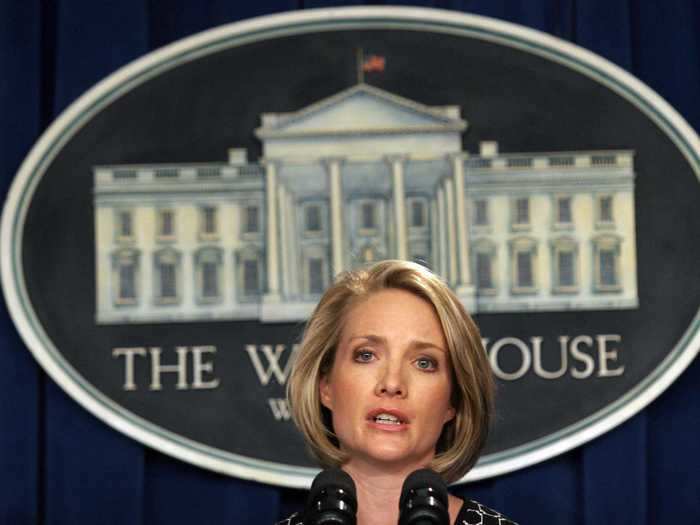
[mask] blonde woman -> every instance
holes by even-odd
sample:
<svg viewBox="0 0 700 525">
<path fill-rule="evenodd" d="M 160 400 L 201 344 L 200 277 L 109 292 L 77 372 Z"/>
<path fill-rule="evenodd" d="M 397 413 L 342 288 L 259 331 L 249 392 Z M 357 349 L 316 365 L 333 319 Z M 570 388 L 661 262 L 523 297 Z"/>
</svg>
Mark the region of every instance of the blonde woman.
<svg viewBox="0 0 700 525">
<path fill-rule="evenodd" d="M 398 523 L 400 493 L 403 482 L 412 471 L 427 467 L 439 473 L 447 483 L 454 482 L 467 473 L 476 461 L 487 436 L 492 411 L 493 379 L 478 329 L 456 296 L 442 280 L 421 265 L 404 261 L 383 261 L 370 267 L 342 274 L 322 297 L 307 325 L 289 380 L 288 395 L 295 422 L 305 438 L 311 452 L 323 468 L 340 467 L 351 476 L 356 486 L 358 503 L 357 520 L 358 525 L 384 525 Z M 499 514 L 475 502 L 462 500 L 450 494 L 448 508 L 451 523 L 512 523 Z M 286 523 L 302 523 L 302 516 L 294 515 Z"/>
</svg>

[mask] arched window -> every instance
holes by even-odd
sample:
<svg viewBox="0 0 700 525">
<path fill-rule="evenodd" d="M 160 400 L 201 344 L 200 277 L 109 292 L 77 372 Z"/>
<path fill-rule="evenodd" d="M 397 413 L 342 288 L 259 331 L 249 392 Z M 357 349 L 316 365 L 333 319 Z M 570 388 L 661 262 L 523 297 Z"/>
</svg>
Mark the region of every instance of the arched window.
<svg viewBox="0 0 700 525">
<path fill-rule="evenodd" d="M 303 259 L 303 288 L 307 296 L 316 297 L 322 294 L 329 280 L 329 273 L 327 255 L 326 250 L 321 246 L 309 246 L 304 250 Z"/>
<path fill-rule="evenodd" d="M 262 294 L 262 258 L 260 248 L 248 246 L 242 249 L 237 252 L 235 258 L 236 262 L 237 284 L 237 297 L 239 302 L 253 301 L 257 301 Z"/>
<path fill-rule="evenodd" d="M 618 235 L 606 234 L 595 237 L 592 241 L 593 243 L 593 251 L 594 261 L 593 274 L 594 291 L 600 293 L 621 292 L 621 287 L 619 271 L 619 262 L 621 239 Z"/>
<path fill-rule="evenodd" d="M 112 258 L 112 269 L 113 291 L 114 303 L 118 306 L 123 306 L 134 305 L 138 303 L 139 293 L 139 251 L 131 249 L 123 249 L 113 253 Z"/>
<path fill-rule="evenodd" d="M 476 240 L 472 245 L 473 263 L 473 279 L 477 289 L 477 293 L 481 295 L 494 295 L 497 291 L 496 260 L 496 246 L 492 241 L 485 239 Z"/>
<path fill-rule="evenodd" d="M 577 293 L 579 289 L 578 268 L 578 245 L 575 239 L 568 237 L 561 237 L 552 241 L 551 248 L 552 259 L 551 263 L 552 273 L 552 293 L 561 294 Z"/>
<path fill-rule="evenodd" d="M 534 238 L 526 237 L 521 237 L 510 241 L 511 261 L 511 292 L 516 295 L 536 293 L 538 288 L 537 243 Z"/>
<path fill-rule="evenodd" d="M 181 255 L 175 250 L 170 248 L 166 248 L 155 253 L 154 260 L 154 294 L 155 302 L 159 304 L 175 304 L 179 302 L 181 297 L 181 271 L 180 267 L 181 261 Z"/>
<path fill-rule="evenodd" d="M 212 247 L 205 247 L 197 251 L 195 255 L 197 294 L 198 301 L 202 303 L 212 303 L 219 302 L 222 294 L 221 285 L 221 274 L 222 254 L 220 248 Z"/>
</svg>

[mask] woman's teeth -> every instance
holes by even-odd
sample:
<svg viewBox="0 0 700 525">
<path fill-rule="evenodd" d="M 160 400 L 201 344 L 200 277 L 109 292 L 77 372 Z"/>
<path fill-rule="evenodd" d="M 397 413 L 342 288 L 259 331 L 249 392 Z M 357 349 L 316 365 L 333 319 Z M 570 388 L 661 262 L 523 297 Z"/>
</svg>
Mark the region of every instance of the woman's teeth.
<svg viewBox="0 0 700 525">
<path fill-rule="evenodd" d="M 381 424 L 387 424 L 398 425 L 402 423 L 397 417 L 390 414 L 380 414 L 374 417 L 374 422 Z"/>
</svg>

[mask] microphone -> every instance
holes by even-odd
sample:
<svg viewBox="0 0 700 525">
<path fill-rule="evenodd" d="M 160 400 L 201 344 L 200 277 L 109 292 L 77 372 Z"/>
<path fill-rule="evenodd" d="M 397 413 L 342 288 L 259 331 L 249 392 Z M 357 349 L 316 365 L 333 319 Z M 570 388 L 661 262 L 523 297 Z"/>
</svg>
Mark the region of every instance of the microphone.
<svg viewBox="0 0 700 525">
<path fill-rule="evenodd" d="M 415 471 L 408 476 L 403 485 L 399 505 L 400 512 L 399 519 L 399 525 L 449 525 L 448 496 L 446 484 L 438 474 L 429 469 L 421 469 Z"/>
<path fill-rule="evenodd" d="M 354 481 L 347 473 L 338 468 L 323 470 L 317 475 L 312 484 L 304 515 L 303 525 L 356 525 L 357 498 Z"/>
</svg>

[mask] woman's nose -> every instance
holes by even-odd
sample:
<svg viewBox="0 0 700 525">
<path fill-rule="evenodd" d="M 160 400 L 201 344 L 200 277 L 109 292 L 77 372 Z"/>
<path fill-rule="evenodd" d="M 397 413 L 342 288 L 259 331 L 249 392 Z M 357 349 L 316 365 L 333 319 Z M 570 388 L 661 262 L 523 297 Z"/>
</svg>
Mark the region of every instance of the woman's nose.
<svg viewBox="0 0 700 525">
<path fill-rule="evenodd" d="M 401 366 L 394 364 L 388 364 L 382 368 L 375 390 L 376 395 L 380 396 L 399 397 L 405 397 L 407 393 L 407 388 L 403 375 Z"/>
</svg>

